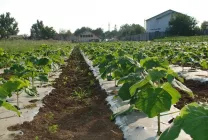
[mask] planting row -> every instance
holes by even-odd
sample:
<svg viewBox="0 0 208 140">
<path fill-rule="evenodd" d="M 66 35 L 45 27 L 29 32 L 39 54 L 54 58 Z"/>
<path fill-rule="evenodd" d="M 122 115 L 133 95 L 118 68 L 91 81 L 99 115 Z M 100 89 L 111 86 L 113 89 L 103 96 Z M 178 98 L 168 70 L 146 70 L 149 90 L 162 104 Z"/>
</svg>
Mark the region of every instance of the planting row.
<svg viewBox="0 0 208 140">
<path fill-rule="evenodd" d="M 80 46 L 82 50 L 99 70 L 101 78 L 115 81 L 115 86 L 121 86 L 118 91 L 117 96 L 126 102 L 130 104 L 129 108 L 127 110 L 113 114 L 111 118 L 112 120 L 121 115 L 125 115 L 136 110 L 137 111 L 142 111 L 150 118 L 157 116 L 158 126 L 157 134 L 161 140 L 166 139 L 177 139 L 182 129 L 194 139 L 206 140 L 208 136 L 206 133 L 207 129 L 206 125 L 208 121 L 208 108 L 207 104 L 203 103 L 202 104 L 192 103 L 184 107 L 181 111 L 179 116 L 174 119 L 172 126 L 162 133 L 160 129 L 160 120 L 161 116 L 168 115 L 163 113 L 170 110 L 171 106 L 176 104 L 181 97 L 180 92 L 184 92 L 194 99 L 194 95 L 191 90 L 186 87 L 183 83 L 184 82 L 182 78 L 170 68 L 169 63 L 178 58 L 176 62 L 183 65 L 188 63 L 190 61 L 182 62 L 186 58 L 181 54 L 189 47 L 176 47 L 178 43 L 172 44 L 165 43 L 163 47 L 160 43 L 106 43 L 101 44 L 83 44 Z M 207 51 L 207 45 L 201 44 L 201 49 Z M 201 62 L 207 58 L 203 56 L 196 58 Z M 195 62 L 193 66 L 199 66 Z M 192 50 L 193 51 L 195 47 L 191 46 Z M 189 52 L 189 54 L 194 54 L 193 52 Z M 194 122 L 192 126 L 190 122 Z M 151 45 L 148 47 L 144 45 Z M 170 113 L 176 113 L 175 111 Z"/>
<path fill-rule="evenodd" d="M 19 95 L 23 93 L 25 93 L 29 95 L 30 96 L 38 96 L 38 93 L 36 87 L 37 87 L 35 81 L 39 81 L 39 83 L 43 86 L 48 84 L 48 80 L 52 73 L 57 71 L 64 62 L 65 58 L 68 57 L 72 48 L 71 46 L 60 47 L 58 46 L 53 47 L 51 46 L 43 45 L 39 48 L 34 50 L 24 52 L 8 53 L 2 49 L 0 49 L 0 62 L 1 68 L 5 68 L 3 73 L 1 73 L 1 77 L 0 82 L 1 80 L 0 89 L 0 105 L 9 110 L 15 111 L 19 115 L 20 115 L 19 108 Z M 12 96 L 12 94 L 16 94 L 17 99 L 17 103 L 16 106 L 11 105 L 7 100 L 8 98 Z"/>
</svg>

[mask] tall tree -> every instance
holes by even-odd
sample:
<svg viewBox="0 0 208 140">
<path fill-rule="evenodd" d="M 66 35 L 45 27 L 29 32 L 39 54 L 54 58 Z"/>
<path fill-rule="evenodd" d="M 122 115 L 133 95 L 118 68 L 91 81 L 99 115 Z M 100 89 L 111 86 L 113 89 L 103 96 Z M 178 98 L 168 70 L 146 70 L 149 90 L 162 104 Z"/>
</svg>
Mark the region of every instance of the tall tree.
<svg viewBox="0 0 208 140">
<path fill-rule="evenodd" d="M 62 39 L 67 40 L 67 37 L 71 36 L 72 34 L 70 30 L 66 30 L 62 29 L 59 31 L 59 36 L 62 36 Z"/>
<path fill-rule="evenodd" d="M 17 34 L 19 31 L 18 27 L 18 23 L 16 22 L 15 18 L 11 17 L 9 12 L 5 13 L 7 14 L 1 14 L 0 17 L 0 39 L 7 38 L 11 35 L 17 35 Z"/>
<path fill-rule="evenodd" d="M 104 37 L 104 33 L 102 28 L 98 28 L 94 30 L 92 30 L 92 33 L 99 37 L 103 39 Z"/>
<path fill-rule="evenodd" d="M 59 34 L 69 35 L 68 36 L 72 35 L 71 31 L 69 30 L 61 29 L 59 32 Z"/>
<path fill-rule="evenodd" d="M 34 39 L 50 39 L 54 37 L 56 33 L 56 31 L 52 28 L 54 27 L 44 26 L 43 21 L 41 21 L 37 20 L 37 23 L 33 24 L 31 28 L 31 38 Z"/>
<path fill-rule="evenodd" d="M 129 24 L 125 24 L 121 26 L 118 35 L 119 33 L 119 38 L 127 36 L 135 35 L 140 34 L 145 32 L 145 30 L 142 26 L 138 24 L 134 24 L 130 25 Z"/>
<path fill-rule="evenodd" d="M 92 29 L 88 27 L 83 27 L 79 29 L 79 27 L 74 33 L 74 35 L 78 36 L 80 33 L 87 31 L 92 31 Z"/>
<path fill-rule="evenodd" d="M 201 25 L 201 30 L 203 31 L 208 30 L 208 21 L 204 21 Z"/>
<path fill-rule="evenodd" d="M 197 24 L 197 23 L 196 19 L 190 16 L 178 13 L 174 14 L 173 14 L 170 21 L 169 22 L 169 26 L 168 31 L 170 34 L 171 35 L 187 36 L 194 35 L 195 33 L 195 28 Z"/>
</svg>

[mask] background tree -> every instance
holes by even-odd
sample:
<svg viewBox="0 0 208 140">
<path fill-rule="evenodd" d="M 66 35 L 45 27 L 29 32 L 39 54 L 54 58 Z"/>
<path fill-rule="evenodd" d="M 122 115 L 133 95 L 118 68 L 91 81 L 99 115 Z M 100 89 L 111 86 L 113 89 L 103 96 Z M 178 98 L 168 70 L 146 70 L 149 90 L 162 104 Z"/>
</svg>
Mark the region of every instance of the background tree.
<svg viewBox="0 0 208 140">
<path fill-rule="evenodd" d="M 79 29 L 79 27 L 74 33 L 74 35 L 77 36 L 81 33 L 87 31 L 92 31 L 92 29 L 88 27 L 83 27 Z"/>
<path fill-rule="evenodd" d="M 187 36 L 194 35 L 195 33 L 195 28 L 197 24 L 197 23 L 196 19 L 190 16 L 178 13 L 174 14 L 173 13 L 173 17 L 172 15 L 170 22 L 169 20 L 169 26 L 168 31 L 170 34 L 170 35 Z"/>
<path fill-rule="evenodd" d="M 31 28 L 31 38 L 34 39 L 49 39 L 54 38 L 54 37 L 56 33 L 56 31 L 52 28 L 54 27 L 44 26 L 43 21 L 41 21 L 37 20 L 37 23 L 33 24 Z"/>
<path fill-rule="evenodd" d="M 59 35 L 62 36 L 63 39 L 66 40 L 67 40 L 67 37 L 70 37 L 72 34 L 70 30 L 66 30 L 62 29 L 59 31 Z"/>
<path fill-rule="evenodd" d="M 208 32 L 208 21 L 204 21 L 201 25 L 201 28 L 202 32 Z"/>
<path fill-rule="evenodd" d="M 138 24 L 134 24 L 130 25 L 128 24 L 123 25 L 121 26 L 119 32 L 118 30 L 119 34 L 118 32 L 119 36 L 119 38 L 121 38 L 127 36 L 135 35 L 140 34 L 145 32 L 145 30 L 142 26 Z"/>
<path fill-rule="evenodd" d="M 0 39 L 7 38 L 11 35 L 17 35 L 17 34 L 19 31 L 18 27 L 18 23 L 16 22 L 15 18 L 11 17 L 9 12 L 5 13 L 7 14 L 1 14 L 0 17 Z"/>
<path fill-rule="evenodd" d="M 108 39 L 117 38 L 118 36 L 118 31 L 117 30 L 113 30 L 111 31 L 106 31 L 104 34 L 105 38 Z"/>
<path fill-rule="evenodd" d="M 92 33 L 99 37 L 99 38 L 104 39 L 104 32 L 102 28 L 96 28 L 98 29 L 92 30 Z"/>
</svg>

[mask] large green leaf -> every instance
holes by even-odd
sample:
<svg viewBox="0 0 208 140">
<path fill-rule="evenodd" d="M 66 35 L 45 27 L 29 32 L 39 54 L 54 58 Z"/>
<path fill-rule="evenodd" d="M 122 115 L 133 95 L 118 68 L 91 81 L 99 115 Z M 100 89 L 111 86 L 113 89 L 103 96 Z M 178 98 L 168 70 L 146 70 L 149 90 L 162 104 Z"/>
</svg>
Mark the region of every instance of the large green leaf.
<svg viewBox="0 0 208 140">
<path fill-rule="evenodd" d="M 150 77 L 153 82 L 158 81 L 162 78 L 166 76 L 167 70 L 163 68 L 157 67 L 158 68 L 154 68 L 148 71 L 148 73 Z"/>
<path fill-rule="evenodd" d="M 0 106 L 2 106 L 8 110 L 10 110 L 15 112 L 19 115 L 17 116 L 20 116 L 20 113 L 17 109 L 17 108 L 12 105 L 11 104 L 4 101 L 2 102 L 0 102 Z"/>
<path fill-rule="evenodd" d="M 204 69 L 208 69 L 208 60 L 204 59 L 202 59 L 200 63 L 201 67 Z"/>
<path fill-rule="evenodd" d="M 164 132 L 162 134 L 160 138 L 160 140 L 167 140 L 178 137 L 179 133 L 181 130 L 182 129 L 194 139 L 192 140 L 207 140 L 208 138 L 208 105 L 203 104 L 191 103 L 183 108 L 181 111 L 180 116 L 179 116 L 174 120 L 173 125 Z"/>
<path fill-rule="evenodd" d="M 174 125 L 173 125 L 164 131 L 160 137 L 159 140 L 176 140 L 174 139 L 178 138 L 179 135 L 181 131 L 181 126 L 183 122 L 184 121 L 179 118 L 181 117 L 178 117 L 174 119 Z"/>
<path fill-rule="evenodd" d="M 167 93 L 171 95 L 172 99 L 172 101 L 171 99 L 172 104 L 176 104 L 179 100 L 181 97 L 180 93 L 175 89 L 174 89 L 170 83 L 167 82 L 163 84 L 162 87 Z"/>
<path fill-rule="evenodd" d="M 46 58 L 41 58 L 37 61 L 37 65 L 42 66 L 47 65 L 51 63 L 50 59 Z"/>
<path fill-rule="evenodd" d="M 171 97 L 166 91 L 161 88 L 155 88 L 157 89 L 151 88 L 149 88 L 144 91 L 140 91 L 138 99 L 135 105 L 135 107 L 147 114 L 150 118 L 154 117 L 163 112 L 170 110 L 171 104 Z"/>
<path fill-rule="evenodd" d="M 2 100 L 6 99 L 6 97 L 11 93 L 9 92 L 4 88 L 1 86 L 0 87 L 0 100 Z"/>
<path fill-rule="evenodd" d="M 119 88 L 118 94 L 119 96 L 123 101 L 131 99 L 131 94 L 130 96 L 129 88 L 130 88 L 132 84 L 128 83 L 124 83 L 120 89 Z"/>
<path fill-rule="evenodd" d="M 139 87 L 140 88 L 141 88 L 149 83 L 150 79 L 150 77 L 148 76 L 146 76 L 145 79 L 142 80 L 138 82 L 131 86 L 129 90 L 130 90 L 130 95 L 133 96 Z"/>
<path fill-rule="evenodd" d="M 122 84 L 126 82 L 131 82 L 132 83 L 133 82 L 140 81 L 142 78 L 139 73 L 130 73 L 129 75 L 125 76 L 120 79 L 119 78 L 118 84 Z"/>
<path fill-rule="evenodd" d="M 155 57 L 147 57 L 147 58 L 140 60 L 140 62 L 141 66 L 148 70 L 149 69 L 151 69 L 155 67 L 159 67 L 168 68 L 169 64 L 168 61 L 164 60 L 160 60 L 159 58 Z"/>
<path fill-rule="evenodd" d="M 8 96 L 12 96 L 11 95 L 12 92 L 20 90 L 29 86 L 29 82 L 27 80 L 15 79 L 11 79 L 5 83 L 1 86 L 4 90 L 8 92 Z"/>
</svg>

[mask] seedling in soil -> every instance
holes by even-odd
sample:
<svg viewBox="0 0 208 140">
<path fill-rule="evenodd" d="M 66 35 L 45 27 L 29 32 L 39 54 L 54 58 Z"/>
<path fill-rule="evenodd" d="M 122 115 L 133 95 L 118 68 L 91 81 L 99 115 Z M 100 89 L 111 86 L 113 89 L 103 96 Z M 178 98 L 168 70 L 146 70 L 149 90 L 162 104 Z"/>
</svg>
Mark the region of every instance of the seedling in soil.
<svg viewBox="0 0 208 140">
<path fill-rule="evenodd" d="M 39 140 L 39 137 L 37 136 L 36 135 L 35 140 Z"/>
<path fill-rule="evenodd" d="M 58 125 L 52 125 L 48 127 L 49 134 L 50 133 L 56 133 L 58 129 Z"/>
<path fill-rule="evenodd" d="M 90 86 L 93 86 L 95 84 L 94 80 L 90 80 Z"/>
<path fill-rule="evenodd" d="M 82 100 L 90 95 L 89 93 L 80 88 L 77 88 L 79 89 L 73 92 L 75 93 L 71 94 L 76 97 L 81 100 Z"/>
<path fill-rule="evenodd" d="M 52 120 L 54 119 L 54 114 L 51 112 L 47 113 L 49 114 L 45 114 L 45 117 Z"/>
</svg>

